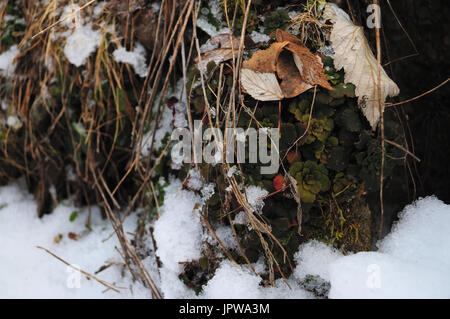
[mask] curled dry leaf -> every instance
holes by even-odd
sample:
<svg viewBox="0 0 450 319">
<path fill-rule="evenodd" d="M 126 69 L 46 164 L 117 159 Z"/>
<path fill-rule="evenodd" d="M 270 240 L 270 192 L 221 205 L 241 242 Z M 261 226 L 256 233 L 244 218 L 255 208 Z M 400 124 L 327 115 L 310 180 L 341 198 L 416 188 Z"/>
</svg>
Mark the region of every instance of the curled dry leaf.
<svg viewBox="0 0 450 319">
<path fill-rule="evenodd" d="M 258 100 L 266 101 L 271 100 L 278 100 L 284 98 L 292 98 L 306 91 L 315 85 L 319 85 L 328 89 L 332 89 L 327 80 L 320 59 L 310 52 L 297 37 L 281 30 L 277 30 L 277 42 L 273 43 L 268 49 L 257 51 L 248 61 L 244 61 L 241 71 L 241 83 L 244 90 Z M 265 85 L 269 91 L 265 95 L 263 92 Z M 264 86 L 258 81 L 265 79 Z M 249 76 L 255 76 L 259 77 L 250 80 Z M 277 93 L 281 90 L 281 94 Z"/>
<path fill-rule="evenodd" d="M 257 100 L 268 101 L 280 100 L 285 97 L 276 76 L 277 64 L 278 57 L 282 49 L 285 44 L 279 43 L 273 43 L 268 49 L 255 52 L 250 60 L 243 62 L 243 67 L 240 74 L 241 84 L 245 91 Z"/>
<path fill-rule="evenodd" d="M 362 27 L 354 25 L 348 15 L 341 9 L 333 4 L 327 4 L 324 13 L 324 19 L 329 20 L 334 24 L 330 37 L 331 44 L 334 51 L 334 65 L 337 70 L 344 68 L 345 74 L 345 82 L 354 84 L 356 88 L 355 93 L 358 98 L 359 105 L 362 109 L 363 113 L 369 122 L 373 130 L 377 127 L 381 115 L 378 100 L 382 105 L 382 110 L 384 110 L 384 103 L 387 96 L 395 96 L 399 94 L 399 89 L 395 82 L 392 81 L 378 62 L 369 46 Z M 378 89 L 378 83 L 380 83 L 380 96 Z M 380 78 L 378 78 L 380 68 Z"/>
<path fill-rule="evenodd" d="M 294 61 L 292 54 L 286 51 L 282 51 L 279 56 L 277 66 L 277 73 L 281 81 L 281 88 L 286 98 L 291 98 L 296 96 L 304 92 L 313 87 L 313 86 L 303 81 L 301 74 Z"/>
<path fill-rule="evenodd" d="M 323 69 L 323 65 L 320 57 L 313 54 L 297 37 L 279 29 L 276 32 L 277 42 L 288 42 L 284 48 L 292 53 L 294 62 L 300 73 L 301 79 L 312 87 L 315 85 L 319 85 L 327 89 L 332 90 L 333 89 L 329 83 Z"/>
<path fill-rule="evenodd" d="M 217 65 L 225 61 L 229 60 L 233 58 L 233 52 L 236 57 L 239 49 L 240 39 L 232 35 L 228 34 L 220 34 L 213 37 L 206 42 L 204 46 L 207 48 L 206 52 L 203 52 L 199 61 L 198 57 L 195 61 L 198 69 L 206 73 L 207 67 L 208 64 L 213 61 Z"/>
</svg>

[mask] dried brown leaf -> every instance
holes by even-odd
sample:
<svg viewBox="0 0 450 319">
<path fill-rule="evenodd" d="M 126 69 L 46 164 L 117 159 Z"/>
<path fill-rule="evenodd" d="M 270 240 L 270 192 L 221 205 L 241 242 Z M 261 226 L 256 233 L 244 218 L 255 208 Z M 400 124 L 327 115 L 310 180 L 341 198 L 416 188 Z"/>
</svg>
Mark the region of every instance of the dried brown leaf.
<svg viewBox="0 0 450 319">
<path fill-rule="evenodd" d="M 276 72 L 277 68 L 276 66 L 279 54 L 283 48 L 288 43 L 282 43 L 274 42 L 268 49 L 264 50 L 259 50 L 253 54 L 249 60 L 243 62 L 243 68 L 250 69 L 254 71 L 265 73 Z"/>
<path fill-rule="evenodd" d="M 268 49 L 256 51 L 249 60 L 244 61 L 242 70 L 251 70 L 255 72 L 265 74 L 265 83 L 259 87 L 255 93 L 254 83 L 250 84 L 249 77 L 250 73 L 245 71 L 244 82 L 242 81 L 243 77 L 241 74 L 241 83 L 245 91 L 249 92 L 255 99 L 274 100 L 275 96 L 281 95 L 272 93 L 278 90 L 273 86 L 277 77 L 280 81 L 279 86 L 282 92 L 281 96 L 288 98 L 294 97 L 306 91 L 315 85 L 319 85 L 328 89 L 332 89 L 328 82 L 323 70 L 323 66 L 320 60 L 307 49 L 297 37 L 281 30 L 277 30 L 277 42 L 273 43 Z M 270 91 L 265 94 L 260 90 L 268 84 L 266 83 L 270 83 Z M 248 87 L 249 83 L 251 87 Z"/>
</svg>

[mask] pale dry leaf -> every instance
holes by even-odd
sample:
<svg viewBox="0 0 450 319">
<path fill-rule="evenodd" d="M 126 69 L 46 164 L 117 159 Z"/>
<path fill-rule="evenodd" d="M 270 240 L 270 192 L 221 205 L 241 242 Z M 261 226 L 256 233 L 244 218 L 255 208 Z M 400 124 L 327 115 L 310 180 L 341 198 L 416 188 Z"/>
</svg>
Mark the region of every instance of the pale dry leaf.
<svg viewBox="0 0 450 319">
<path fill-rule="evenodd" d="M 240 39 L 232 35 L 228 34 L 220 34 L 216 36 L 211 38 L 202 46 L 201 51 L 202 54 L 199 60 L 197 57 L 195 60 L 198 69 L 204 71 L 202 72 L 206 74 L 207 66 L 211 61 L 218 65 L 223 62 L 231 59 L 238 54 L 239 46 Z"/>
<path fill-rule="evenodd" d="M 208 64 L 213 61 L 216 65 L 218 65 L 223 62 L 229 60 L 233 58 L 233 49 L 229 48 L 218 48 L 212 50 L 205 53 L 201 56 L 201 60 L 197 59 L 196 60 L 197 68 L 205 73 L 206 73 Z M 238 49 L 234 49 L 234 54 L 236 57 L 238 53 Z"/>
<path fill-rule="evenodd" d="M 242 68 L 240 74 L 241 84 L 245 91 L 249 94 L 255 99 L 262 101 L 273 101 L 280 100 L 284 98 L 284 96 L 277 79 L 275 73 L 265 73 L 254 71 L 250 69 Z"/>
<path fill-rule="evenodd" d="M 395 82 L 392 81 L 378 62 L 369 46 L 362 27 L 354 25 L 349 17 L 344 11 L 334 4 L 327 4 L 324 13 L 324 20 L 330 20 L 334 25 L 330 37 L 331 44 L 334 51 L 334 65 L 337 70 L 344 68 L 345 74 L 345 82 L 354 84 L 356 88 L 355 93 L 358 98 L 359 105 L 370 124 L 375 131 L 381 115 L 378 100 L 382 105 L 382 110 L 384 110 L 384 103 L 387 96 L 395 96 L 399 94 L 399 89 Z M 380 75 L 380 79 L 378 78 L 379 68 L 381 68 Z M 380 96 L 378 89 L 378 83 L 380 83 Z"/>
</svg>

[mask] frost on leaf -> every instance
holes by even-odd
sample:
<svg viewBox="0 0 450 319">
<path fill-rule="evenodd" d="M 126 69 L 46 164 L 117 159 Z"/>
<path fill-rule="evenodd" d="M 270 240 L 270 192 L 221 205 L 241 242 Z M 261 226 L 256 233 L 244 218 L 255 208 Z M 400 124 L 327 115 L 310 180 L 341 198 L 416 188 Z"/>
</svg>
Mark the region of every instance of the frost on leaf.
<svg viewBox="0 0 450 319">
<path fill-rule="evenodd" d="M 328 89 L 332 89 L 326 78 L 320 58 L 316 57 L 297 37 L 281 30 L 277 30 L 277 42 L 273 43 L 268 49 L 257 51 L 249 60 L 244 62 L 241 72 L 241 84 L 245 91 L 251 95 L 254 99 L 265 101 L 286 98 L 292 98 L 310 89 L 316 84 Z M 270 92 L 264 93 L 258 90 L 258 94 L 251 94 L 255 91 L 254 85 L 248 88 L 248 76 L 256 73 L 259 77 L 263 73 L 265 79 L 270 82 Z M 282 94 L 272 94 L 275 87 L 279 88 Z M 256 84 L 257 79 L 253 79 L 253 84 Z M 260 83 L 259 87 L 263 86 Z"/>
<path fill-rule="evenodd" d="M 366 38 L 362 27 L 354 25 L 348 15 L 334 4 L 328 4 L 325 9 L 324 14 L 324 19 L 329 20 L 334 24 L 330 37 L 331 44 L 334 51 L 334 65 L 337 70 L 344 68 L 345 74 L 345 82 L 354 84 L 356 88 L 355 93 L 358 98 L 359 105 L 374 131 L 375 130 L 381 116 L 378 102 L 383 103 L 382 108 L 384 111 L 384 103 L 387 96 L 395 96 L 399 94 L 399 89 L 395 82 L 392 81 L 378 62 L 370 48 Z M 380 83 L 380 90 L 378 90 L 378 83 Z M 380 80 L 378 77 L 380 67 Z"/>
</svg>

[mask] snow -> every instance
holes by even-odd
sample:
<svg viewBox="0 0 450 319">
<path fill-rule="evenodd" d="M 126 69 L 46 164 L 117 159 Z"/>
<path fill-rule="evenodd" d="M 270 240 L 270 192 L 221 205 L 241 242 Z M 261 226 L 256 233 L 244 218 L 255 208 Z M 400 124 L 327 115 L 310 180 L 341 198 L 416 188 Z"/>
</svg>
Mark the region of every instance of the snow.
<svg viewBox="0 0 450 319">
<path fill-rule="evenodd" d="M 191 190 L 198 191 L 202 188 L 204 184 L 204 180 L 201 175 L 199 170 L 192 168 L 189 172 L 189 178 L 187 182 L 187 187 L 191 189 Z"/>
<path fill-rule="evenodd" d="M 100 1 L 94 8 L 94 9 L 93 13 L 94 17 L 99 17 L 103 12 L 106 6 L 106 2 L 104 1 Z"/>
<path fill-rule="evenodd" d="M 341 258 L 330 266 L 331 279 L 331 286 L 330 297 L 335 298 L 450 298 L 450 207 L 434 197 L 427 197 L 407 206 L 400 215 L 400 219 L 391 232 L 379 245 L 379 252 L 364 252 Z"/>
<path fill-rule="evenodd" d="M 151 7 L 153 11 L 154 14 L 158 13 L 160 9 L 160 3 L 156 2 L 153 2 L 151 5 Z"/>
<path fill-rule="evenodd" d="M 91 54 L 94 53 L 99 46 L 102 40 L 102 33 L 98 30 L 93 30 L 92 23 L 88 21 L 90 17 L 82 18 L 80 8 L 77 4 L 68 4 L 63 8 L 60 17 L 62 20 L 61 25 L 67 26 L 67 31 L 60 33 L 52 33 L 55 40 L 60 37 L 66 38 L 66 42 L 63 51 L 68 61 L 77 67 L 84 65 Z M 94 17 L 98 14 L 100 14 L 103 9 L 104 3 L 100 2 L 94 9 Z"/>
<path fill-rule="evenodd" d="M 186 106 L 184 102 L 178 102 L 173 105 L 174 112 L 174 123 L 173 123 L 175 128 L 183 128 L 188 126 L 188 123 L 186 118 L 187 110 Z"/>
<path fill-rule="evenodd" d="M 247 215 L 244 211 L 240 211 L 235 217 L 233 220 L 233 224 L 248 225 L 250 222 Z"/>
<path fill-rule="evenodd" d="M 228 249 L 238 249 L 238 245 L 236 239 L 232 230 L 230 227 L 223 225 L 216 229 L 215 232 L 218 237 L 224 246 Z M 215 240 L 215 238 L 213 242 L 217 242 Z"/>
<path fill-rule="evenodd" d="M 201 257 L 202 235 L 202 224 L 198 210 L 201 206 L 202 199 L 192 191 L 183 190 L 181 181 L 173 179 L 170 184 L 166 189 L 166 196 L 164 200 L 164 205 L 160 208 L 161 212 L 161 217 L 154 223 L 154 236 L 156 243 L 157 249 L 156 253 L 163 265 L 160 271 L 161 277 L 161 291 L 166 298 L 185 298 L 193 295 L 193 291 L 188 289 L 178 278 L 183 268 L 182 262 L 188 262 L 193 260 L 197 260 Z"/>
<path fill-rule="evenodd" d="M 214 195 L 215 191 L 214 189 L 215 187 L 213 183 L 210 183 L 206 185 L 205 186 L 201 191 L 202 197 L 202 201 L 205 202 L 211 198 Z"/>
<path fill-rule="evenodd" d="M 220 34 L 229 34 L 230 32 L 231 31 L 227 28 L 223 28 L 219 30 L 213 25 L 209 23 L 207 18 L 203 16 L 199 16 L 197 20 L 197 27 L 204 31 L 206 33 L 211 37 L 214 37 Z"/>
<path fill-rule="evenodd" d="M 71 28 L 78 26 L 82 20 L 81 15 L 80 6 L 74 3 L 70 3 L 63 8 L 62 7 L 62 12 L 60 18 L 62 21 L 61 20 L 61 24 L 67 26 Z M 57 11 L 53 14 L 57 14 L 58 11 Z"/>
<path fill-rule="evenodd" d="M 258 31 L 253 31 L 250 35 L 250 37 L 253 41 L 255 43 L 264 42 L 268 42 L 270 39 L 270 37 L 263 33 L 257 32 Z"/>
<path fill-rule="evenodd" d="M 69 62 L 74 65 L 78 67 L 83 66 L 86 62 L 88 57 L 97 49 L 101 42 L 102 36 L 100 32 L 92 29 L 91 25 L 88 24 L 83 26 L 79 25 L 77 26 L 72 34 L 68 36 L 66 40 L 66 44 L 64 48 L 64 53 Z"/>
<path fill-rule="evenodd" d="M 245 190 L 248 202 L 251 206 L 251 208 L 252 208 L 258 212 L 260 212 L 264 206 L 264 197 L 268 195 L 269 193 L 268 191 L 258 186 L 251 185 L 246 187 Z"/>
<path fill-rule="evenodd" d="M 331 289 L 329 295 L 330 298 L 443 298 L 450 298 L 450 279 L 449 272 L 442 272 L 438 269 L 432 268 L 402 260 L 398 258 L 386 254 L 374 252 L 362 252 L 357 254 L 340 259 L 331 265 L 330 271 L 331 277 Z"/>
<path fill-rule="evenodd" d="M 330 281 L 329 269 L 330 265 L 335 261 L 343 257 L 343 254 L 337 250 L 321 242 L 315 240 L 311 240 L 301 246 L 299 250 L 294 257 L 296 264 L 301 265 L 295 268 L 294 273 L 295 277 L 301 280 L 305 279 L 307 275 L 318 276 L 327 281 Z"/>
<path fill-rule="evenodd" d="M 18 45 L 13 45 L 6 51 L 1 54 L 0 55 L 0 75 L 8 77 L 11 77 L 15 69 L 15 66 L 14 59 L 20 52 L 17 46 Z"/>
<path fill-rule="evenodd" d="M 14 115 L 9 115 L 6 122 L 7 125 L 15 130 L 17 130 L 21 128 L 22 127 L 22 123 L 19 117 Z"/>
<path fill-rule="evenodd" d="M 128 275 L 122 278 L 120 265 L 114 265 L 96 275 L 99 278 L 118 287 L 124 287 L 120 293 L 111 290 L 104 292 L 107 288 L 93 280 L 89 280 L 42 250 L 35 247 L 39 245 L 46 248 L 61 258 L 87 272 L 93 275 L 100 267 L 112 262 L 122 263 L 121 257 L 114 248 L 119 245 L 113 230 L 108 221 L 102 221 L 97 208 L 93 208 L 92 217 L 92 232 L 84 226 L 88 213 L 87 209 L 78 209 L 74 207 L 63 205 L 58 206 L 52 214 L 39 219 L 36 212 L 36 204 L 31 195 L 23 191 L 26 187 L 21 183 L 16 183 L 9 186 L 0 187 L 0 231 L 1 237 L 0 262 L 0 298 L 111 298 L 152 297 L 147 289 L 137 283 L 133 283 Z M 134 231 L 136 221 L 131 218 L 124 223 L 125 231 Z M 79 211 L 79 216 L 71 223 L 69 218 L 73 211 Z M 68 236 L 69 231 L 79 236 L 79 241 L 71 240 Z M 61 238 L 58 244 L 56 238 Z M 131 285 L 134 295 L 130 289 Z"/>
<path fill-rule="evenodd" d="M 133 52 L 127 51 L 124 47 L 120 47 L 112 53 L 115 61 L 130 64 L 133 68 L 137 75 L 143 78 L 147 77 L 148 68 L 145 55 L 146 55 L 145 48 L 141 44 L 137 43 L 136 44 Z"/>
<path fill-rule="evenodd" d="M 238 167 L 235 165 L 233 166 L 228 170 L 227 175 L 229 178 L 232 178 L 233 175 L 238 173 Z"/>
<path fill-rule="evenodd" d="M 264 287 L 259 276 L 251 271 L 248 265 L 237 266 L 227 259 L 222 261 L 212 278 L 203 286 L 199 297 L 178 278 L 184 263 L 199 259 L 202 255 L 203 242 L 216 243 L 204 227 L 199 214 L 205 199 L 194 191 L 183 189 L 181 180 L 171 178 L 165 189 L 164 203 L 160 208 L 161 216 L 152 224 L 156 248 L 143 262 L 165 298 L 247 298 L 252 299 L 275 298 L 315 298 L 314 294 L 307 289 L 332 298 L 450 298 L 450 207 L 434 197 L 427 197 L 405 207 L 391 233 L 381 241 L 377 252 L 363 252 L 346 255 L 322 242 L 311 240 L 301 245 L 294 258 L 296 267 L 292 275 L 285 281 L 281 279 L 277 280 L 274 287 Z M 24 191 L 25 186 L 22 180 L 8 186 L 0 187 L 0 230 L 2 245 L 0 252 L 0 298 L 151 298 L 151 292 L 133 280 L 127 270 L 122 276 L 122 259 L 114 247 L 120 247 L 109 221 L 100 219 L 99 207 L 92 207 L 91 231 L 84 226 L 89 212 L 87 208 L 76 208 L 63 201 L 51 214 L 39 219 L 36 213 L 36 204 L 31 195 Z M 93 275 L 100 267 L 111 263 L 115 264 L 98 274 L 99 278 L 120 288 L 120 293 L 109 290 L 94 280 L 89 280 L 42 250 L 35 248 L 39 245 L 46 248 L 73 265 Z M 230 228 L 222 225 L 216 228 L 216 234 L 228 249 L 237 249 L 237 243 Z M 134 232 L 138 220 L 135 214 L 131 214 L 124 222 L 125 232 Z M 265 193 L 260 187 L 246 187 L 253 200 Z M 258 274 L 264 272 L 266 267 L 262 258 L 253 265 Z M 71 223 L 68 219 L 75 210 L 79 216 Z M 235 223 L 240 219 L 244 220 L 246 214 L 242 212 L 235 217 Z M 79 240 L 71 240 L 68 233 L 75 233 Z M 156 267 L 156 256 L 161 262 L 161 269 Z M 152 240 L 147 239 L 149 249 L 153 248 Z"/>
<path fill-rule="evenodd" d="M 255 299 L 260 298 L 261 294 L 260 287 L 259 289 L 260 278 L 249 271 L 242 267 L 237 267 L 229 261 L 224 261 L 216 271 L 214 276 L 203 289 L 202 296 L 203 298 L 214 299 Z"/>
<path fill-rule="evenodd" d="M 157 150 L 164 146 L 162 142 L 164 138 L 167 134 L 171 134 L 173 130 L 173 124 L 172 126 L 173 118 L 173 113 L 171 109 L 166 106 L 162 106 L 162 113 L 161 118 L 158 124 L 158 127 L 155 134 L 154 150 Z M 150 125 L 150 129 L 144 136 L 142 142 L 142 156 L 145 157 L 150 155 L 149 153 L 152 142 L 153 136 L 154 120 Z"/>
<path fill-rule="evenodd" d="M 413 204 L 406 207 L 400 215 L 401 222 L 394 224 L 393 229 L 379 245 L 381 252 L 416 263 L 426 263 L 430 266 L 434 265 L 440 267 L 444 270 L 450 270 L 450 207 L 435 197 L 428 197 L 418 201 Z"/>
<path fill-rule="evenodd" d="M 312 294 L 306 291 L 298 285 L 298 283 L 292 280 L 287 281 L 291 287 L 290 289 L 283 280 L 277 280 L 275 286 L 266 288 L 260 285 L 261 281 L 260 277 L 250 271 L 247 267 L 237 266 L 228 260 L 223 262 L 217 270 L 213 278 L 204 286 L 200 297 L 208 299 L 258 299 L 293 298 L 300 299 L 313 298 Z"/>
<path fill-rule="evenodd" d="M 182 189 L 182 183 L 178 180 L 172 180 L 170 184 L 166 189 L 166 196 L 164 200 L 164 205 L 160 208 L 161 212 L 161 217 L 155 222 L 154 229 L 155 227 L 154 235 L 157 245 L 157 254 L 165 267 L 177 272 L 181 271 L 182 265 L 178 262 L 187 262 L 201 258 L 201 247 L 202 225 L 196 204 L 201 202 L 201 198 L 193 192 Z"/>
</svg>

